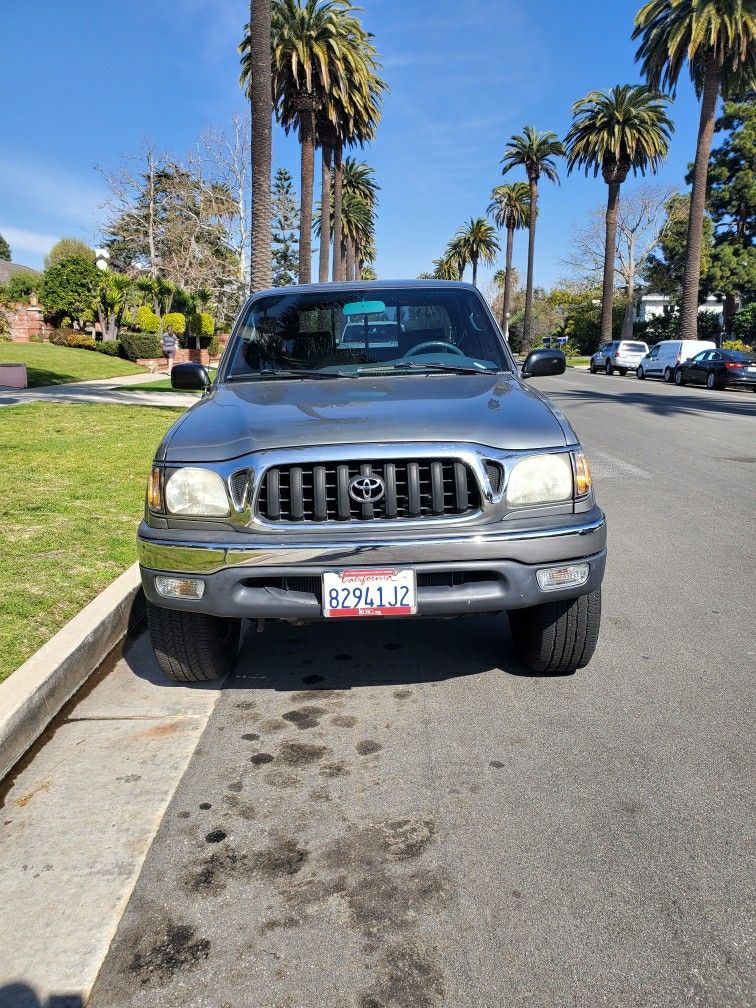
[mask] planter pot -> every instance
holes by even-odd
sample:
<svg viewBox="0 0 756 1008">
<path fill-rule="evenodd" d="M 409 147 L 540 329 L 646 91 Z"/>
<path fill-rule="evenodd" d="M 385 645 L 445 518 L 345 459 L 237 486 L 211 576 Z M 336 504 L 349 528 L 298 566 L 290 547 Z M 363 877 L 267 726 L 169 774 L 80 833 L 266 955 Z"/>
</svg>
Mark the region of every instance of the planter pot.
<svg viewBox="0 0 756 1008">
<path fill-rule="evenodd" d="M 15 388 L 27 388 L 28 384 L 27 379 L 27 371 L 26 364 L 22 363 L 2 363 L 0 366 L 0 386 Z"/>
</svg>

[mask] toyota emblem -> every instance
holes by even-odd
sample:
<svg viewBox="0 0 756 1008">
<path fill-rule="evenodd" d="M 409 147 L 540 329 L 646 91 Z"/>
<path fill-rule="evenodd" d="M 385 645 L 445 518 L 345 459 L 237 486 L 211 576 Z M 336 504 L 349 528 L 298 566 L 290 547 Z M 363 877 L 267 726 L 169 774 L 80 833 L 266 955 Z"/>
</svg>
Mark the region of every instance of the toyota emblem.
<svg viewBox="0 0 756 1008">
<path fill-rule="evenodd" d="M 383 479 L 374 475 L 372 476 L 359 476 L 352 478 L 349 482 L 349 493 L 353 500 L 359 503 L 374 503 L 382 499 L 385 493 L 385 485 Z"/>
</svg>

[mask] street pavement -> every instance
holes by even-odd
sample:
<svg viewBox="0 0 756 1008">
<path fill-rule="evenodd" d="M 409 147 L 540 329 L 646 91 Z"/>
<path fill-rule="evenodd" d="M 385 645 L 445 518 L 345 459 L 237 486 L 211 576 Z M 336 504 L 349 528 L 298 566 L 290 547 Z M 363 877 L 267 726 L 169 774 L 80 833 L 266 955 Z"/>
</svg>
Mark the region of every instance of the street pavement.
<svg viewBox="0 0 756 1008">
<path fill-rule="evenodd" d="M 536 383 L 572 420 L 592 460 L 598 495 L 611 523 L 601 642 L 591 666 L 570 677 L 531 677 L 512 655 L 504 616 L 428 621 L 250 627 L 233 678 L 227 682 L 169 805 L 92 993 L 90 1008 L 311 1008 L 506 1008 L 741 1006 L 754 1003 L 753 725 L 756 396 L 746 392 L 712 392 L 573 371 Z M 154 680 L 144 648 L 138 674 Z"/>
<path fill-rule="evenodd" d="M 129 386 L 144 385 L 167 378 L 167 373 L 148 373 L 56 385 L 17 389 L 0 386 L 0 407 L 21 405 L 37 402 L 91 403 L 131 405 L 190 406 L 195 397 L 182 393 L 139 390 L 132 390 Z"/>
</svg>

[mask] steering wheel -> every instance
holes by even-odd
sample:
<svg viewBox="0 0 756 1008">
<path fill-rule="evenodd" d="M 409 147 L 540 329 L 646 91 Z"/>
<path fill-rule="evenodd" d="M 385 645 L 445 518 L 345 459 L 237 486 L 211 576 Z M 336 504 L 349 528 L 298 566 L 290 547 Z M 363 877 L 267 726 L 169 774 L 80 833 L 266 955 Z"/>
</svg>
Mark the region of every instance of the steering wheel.
<svg viewBox="0 0 756 1008">
<path fill-rule="evenodd" d="M 411 357 L 416 355 L 422 351 L 426 351 L 430 348 L 441 348 L 445 351 L 466 358 L 466 354 L 456 345 L 446 342 L 438 340 L 433 340 L 416 345 L 405 352 L 404 357 Z"/>
</svg>

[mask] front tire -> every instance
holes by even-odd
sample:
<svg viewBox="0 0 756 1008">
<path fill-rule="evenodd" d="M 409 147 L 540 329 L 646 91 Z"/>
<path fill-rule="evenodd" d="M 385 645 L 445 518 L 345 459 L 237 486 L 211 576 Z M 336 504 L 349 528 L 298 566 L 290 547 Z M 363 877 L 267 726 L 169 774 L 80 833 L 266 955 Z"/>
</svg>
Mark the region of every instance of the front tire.
<svg viewBox="0 0 756 1008">
<path fill-rule="evenodd" d="M 573 599 L 559 600 L 520 610 L 514 610 L 508 613 L 510 631 L 517 654 L 525 665 L 532 671 L 539 674 L 568 674 L 587 665 L 594 653 L 598 638 L 601 614 L 601 588 Z"/>
<path fill-rule="evenodd" d="M 674 382 L 676 386 L 681 387 L 685 385 L 685 382 L 681 370 L 677 369 L 674 374 Z"/>
<path fill-rule="evenodd" d="M 163 673 L 172 680 L 182 682 L 195 682 L 215 680 L 225 677 L 233 667 L 238 651 L 241 621 L 237 619 L 223 619 L 204 614 L 170 610 L 155 606 L 148 602 L 147 611 L 149 632 L 157 663 Z"/>
<path fill-rule="evenodd" d="M 636 377 L 640 380 L 644 380 L 645 378 L 645 374 L 642 367 L 640 365 L 636 370 Z"/>
</svg>

